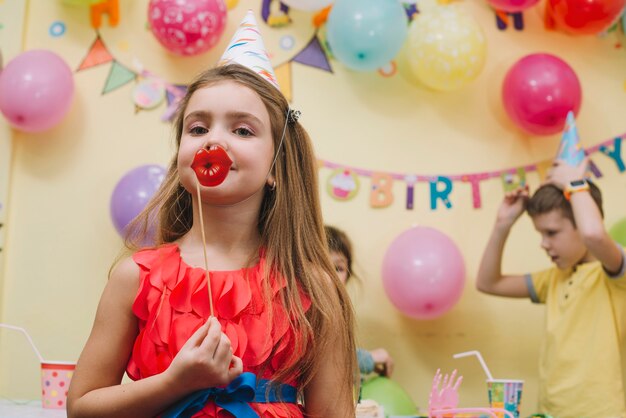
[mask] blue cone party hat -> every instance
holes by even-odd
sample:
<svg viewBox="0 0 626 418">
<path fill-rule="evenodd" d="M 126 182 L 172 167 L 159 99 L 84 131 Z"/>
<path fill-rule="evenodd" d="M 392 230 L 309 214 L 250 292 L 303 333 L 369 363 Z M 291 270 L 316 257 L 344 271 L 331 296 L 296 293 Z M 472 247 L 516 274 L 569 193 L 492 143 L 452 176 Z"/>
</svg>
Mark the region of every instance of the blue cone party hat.
<svg viewBox="0 0 626 418">
<path fill-rule="evenodd" d="M 568 113 L 561 141 L 557 155 L 557 160 L 561 160 L 572 166 L 577 166 L 582 162 L 585 157 L 584 151 L 581 145 L 577 129 L 573 112 L 571 111 Z"/>
</svg>

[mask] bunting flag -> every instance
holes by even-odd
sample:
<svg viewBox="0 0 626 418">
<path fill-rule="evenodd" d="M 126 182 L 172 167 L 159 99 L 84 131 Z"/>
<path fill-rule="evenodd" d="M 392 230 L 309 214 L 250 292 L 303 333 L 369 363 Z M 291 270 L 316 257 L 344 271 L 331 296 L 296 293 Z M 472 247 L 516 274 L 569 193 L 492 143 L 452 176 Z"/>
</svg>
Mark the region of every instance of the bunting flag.
<svg viewBox="0 0 626 418">
<path fill-rule="evenodd" d="M 106 80 L 105 85 L 103 89 L 101 94 L 106 94 L 131 82 L 136 80 L 137 74 L 116 61 L 113 61 L 113 65 L 112 65 Z"/>
<path fill-rule="evenodd" d="M 88 52 L 86 57 L 82 61 L 77 70 L 78 71 L 94 67 L 99 65 L 108 63 L 115 60 L 110 53 L 101 39 L 99 34 L 96 39 L 93 43 Z"/>
<path fill-rule="evenodd" d="M 316 33 L 306 46 L 295 56 L 292 59 L 292 61 L 305 65 L 320 69 L 332 73 L 332 69 L 327 56 L 318 38 Z"/>
<path fill-rule="evenodd" d="M 524 166 L 486 172 L 460 174 L 450 175 L 446 174 L 430 175 L 407 173 L 383 172 L 353 167 L 321 159 L 317 161 L 319 167 L 332 170 L 326 181 L 327 192 L 336 200 L 345 201 L 352 199 L 358 194 L 360 182 L 359 177 L 366 177 L 370 179 L 370 197 L 369 201 L 372 208 L 384 208 L 392 205 L 394 198 L 392 185 L 394 181 L 402 181 L 406 186 L 406 210 L 414 210 L 415 185 L 419 182 L 428 184 L 430 193 L 430 210 L 436 210 L 441 207 L 448 209 L 453 208 L 452 196 L 455 190 L 454 182 L 460 182 L 471 187 L 473 209 L 481 208 L 480 183 L 488 179 L 499 178 L 502 184 L 503 191 L 509 191 L 527 185 L 527 173 L 536 172 L 542 182 L 545 178 L 547 171 L 553 164 L 553 160 L 547 160 Z M 622 154 L 622 140 L 626 137 L 626 133 L 602 142 L 584 150 L 586 155 L 598 153 L 610 158 L 615 163 L 617 171 L 621 173 L 626 172 L 626 166 Z M 602 177 L 602 173 L 590 158 L 589 163 L 590 172 L 597 178 Z"/>
<path fill-rule="evenodd" d="M 187 85 L 166 85 L 166 96 L 167 108 L 165 112 L 161 117 L 161 121 L 171 121 L 175 114 L 179 103 L 186 93 L 187 89 Z"/>
</svg>

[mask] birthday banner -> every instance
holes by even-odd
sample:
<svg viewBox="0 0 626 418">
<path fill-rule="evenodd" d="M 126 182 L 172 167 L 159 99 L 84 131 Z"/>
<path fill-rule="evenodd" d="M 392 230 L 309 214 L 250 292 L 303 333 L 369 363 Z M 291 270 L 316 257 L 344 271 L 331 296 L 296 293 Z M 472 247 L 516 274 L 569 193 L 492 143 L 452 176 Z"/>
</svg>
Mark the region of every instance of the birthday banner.
<svg viewBox="0 0 626 418">
<path fill-rule="evenodd" d="M 453 206 L 452 199 L 455 185 L 461 183 L 461 187 L 470 187 L 472 192 L 472 204 L 475 209 L 481 208 L 480 185 L 482 181 L 497 178 L 501 181 L 505 192 L 515 189 L 526 184 L 526 174 L 532 172 L 536 172 L 542 181 L 554 160 L 547 160 L 524 166 L 492 171 L 450 175 L 446 174 L 429 175 L 409 173 L 384 172 L 348 166 L 321 159 L 317 161 L 320 167 L 332 170 L 326 181 L 326 189 L 330 196 L 339 201 L 347 201 L 356 196 L 360 191 L 361 177 L 369 178 L 370 206 L 374 208 L 384 208 L 390 206 L 394 201 L 393 185 L 397 181 L 404 183 L 406 187 L 406 210 L 414 209 L 414 197 L 415 185 L 419 182 L 428 183 L 430 198 L 430 210 L 436 210 L 443 207 L 450 210 Z M 626 169 L 622 155 L 622 141 L 626 133 L 607 140 L 584 150 L 587 156 L 599 153 L 610 159 L 614 162 L 619 173 L 623 173 Z M 604 175 L 590 157 L 590 170 L 597 179 Z"/>
</svg>

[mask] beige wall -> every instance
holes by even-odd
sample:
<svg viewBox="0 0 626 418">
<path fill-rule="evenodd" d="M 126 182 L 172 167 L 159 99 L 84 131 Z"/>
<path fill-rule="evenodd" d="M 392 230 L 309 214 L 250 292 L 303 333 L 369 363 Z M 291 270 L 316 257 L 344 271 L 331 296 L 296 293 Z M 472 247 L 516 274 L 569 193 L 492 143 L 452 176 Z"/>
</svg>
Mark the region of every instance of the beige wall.
<svg viewBox="0 0 626 418">
<path fill-rule="evenodd" d="M 481 350 L 496 377 L 520 378 L 527 380 L 522 412 L 525 416 L 536 410 L 537 360 L 545 311 L 525 300 L 505 300 L 476 293 L 473 285 L 478 263 L 503 192 L 498 179 L 481 184 L 483 208 L 472 209 L 470 187 L 455 182 L 453 209 L 430 211 L 427 185 L 416 185 L 415 211 L 404 209 L 404 185 L 395 183 L 396 202 L 389 208 L 370 209 L 367 178 L 361 178 L 363 191 L 350 202 L 337 202 L 322 192 L 325 220 L 346 230 L 355 242 L 357 269 L 364 284 L 351 288 L 358 315 L 360 344 L 369 348 L 384 346 L 392 353 L 398 365 L 394 379 L 407 389 L 419 406 L 425 409 L 431 380 L 437 367 L 449 371 L 457 367 L 465 377 L 461 390 L 461 405 L 486 405 L 484 377 L 477 363 L 471 359 L 453 360 L 452 353 L 474 349 Z M 625 132 L 624 117 L 626 52 L 615 48 L 615 36 L 575 38 L 543 31 L 539 7 L 527 13 L 526 30 L 497 32 L 493 16 L 480 0 L 464 0 L 463 4 L 481 23 L 489 40 L 487 67 L 477 81 L 461 91 L 449 93 L 430 92 L 411 80 L 402 64 L 399 75 L 386 79 L 375 73 L 354 73 L 333 62 L 334 75 L 297 64 L 293 65 L 294 107 L 304 112 L 301 120 L 314 139 L 319 158 L 373 170 L 428 174 L 456 174 L 516 167 L 553 157 L 559 137 L 533 138 L 522 135 L 505 117 L 499 99 L 501 82 L 508 67 L 521 56 L 533 52 L 553 52 L 569 62 L 580 78 L 585 93 L 578 124 L 585 147 Z M 132 83 L 104 96 L 100 95 L 110 64 L 75 74 L 76 95 L 73 107 L 61 125 L 46 133 L 34 135 L 19 133 L 13 135 L 13 158 L 0 320 L 27 328 L 47 360 L 76 360 L 87 337 L 108 269 L 122 246 L 109 218 L 109 198 L 116 183 L 127 170 L 146 163 L 167 164 L 171 151 L 171 128 L 159 120 L 164 108 L 136 113 L 130 98 Z M 385 296 L 380 279 L 381 262 L 386 249 L 397 234 L 415 224 L 435 227 L 449 235 L 461 248 L 467 267 L 467 285 L 460 303 L 446 315 L 433 321 L 414 321 L 397 312 Z M 183 59 L 168 55 L 145 28 L 146 0 L 121 0 L 121 25 L 117 28 L 102 27 L 101 34 L 114 57 L 130 68 L 136 57 L 146 68 L 173 83 L 186 83 L 201 67 L 214 64 L 247 6 L 258 7 L 259 1 L 242 0 L 231 16 L 222 44 L 202 57 Z M 55 51 L 76 69 L 95 37 L 85 9 L 63 6 L 60 1 L 32 0 L 28 3 L 25 49 L 46 48 Z M 38 363 L 21 337 L 0 332 L 0 396 L 36 399 L 39 395 Z M 505 257 L 505 270 L 520 273 L 549 266 L 529 221 L 525 217 L 512 233 Z M 605 192 L 607 225 L 626 216 L 624 190 L 626 179 L 606 156 L 598 155 L 594 159 L 606 175 L 598 182 Z M 276 64 L 292 55 L 277 48 L 281 35 L 292 34 L 301 49 L 312 34 L 308 15 L 293 13 L 294 26 L 279 30 L 261 27 Z M 64 37 L 50 38 L 47 28 L 54 20 L 64 20 L 68 29 Z M 330 171 L 322 169 L 319 178 L 325 183 Z M 528 175 L 533 187 L 539 182 L 535 174 Z"/>
</svg>

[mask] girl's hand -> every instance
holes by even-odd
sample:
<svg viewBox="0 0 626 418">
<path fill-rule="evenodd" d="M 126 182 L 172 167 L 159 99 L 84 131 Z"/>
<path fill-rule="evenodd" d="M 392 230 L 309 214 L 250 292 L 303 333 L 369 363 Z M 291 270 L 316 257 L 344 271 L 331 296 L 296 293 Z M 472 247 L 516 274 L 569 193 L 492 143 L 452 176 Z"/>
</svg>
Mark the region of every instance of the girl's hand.
<svg viewBox="0 0 626 418">
<path fill-rule="evenodd" d="M 507 192 L 497 214 L 497 224 L 504 227 L 510 228 L 524 212 L 526 203 L 529 198 L 529 189 L 527 185 L 510 192 Z"/>
<path fill-rule="evenodd" d="M 394 367 L 394 363 L 392 358 L 386 350 L 382 348 L 380 348 L 370 351 L 370 352 L 375 364 L 375 371 L 382 376 L 390 377 L 393 372 Z"/>
<path fill-rule="evenodd" d="M 173 360 L 166 372 L 173 383 L 187 388 L 190 392 L 206 388 L 226 385 L 242 373 L 243 367 L 241 359 L 233 355 L 229 339 L 221 330 L 221 325 L 216 318 L 212 317 L 197 330 L 187 341 Z"/>
<path fill-rule="evenodd" d="M 561 160 L 556 160 L 548 172 L 544 184 L 552 184 L 562 190 L 563 190 L 568 186 L 571 181 L 578 180 L 585 178 L 589 162 L 586 157 L 578 166 L 572 166 Z"/>
</svg>

